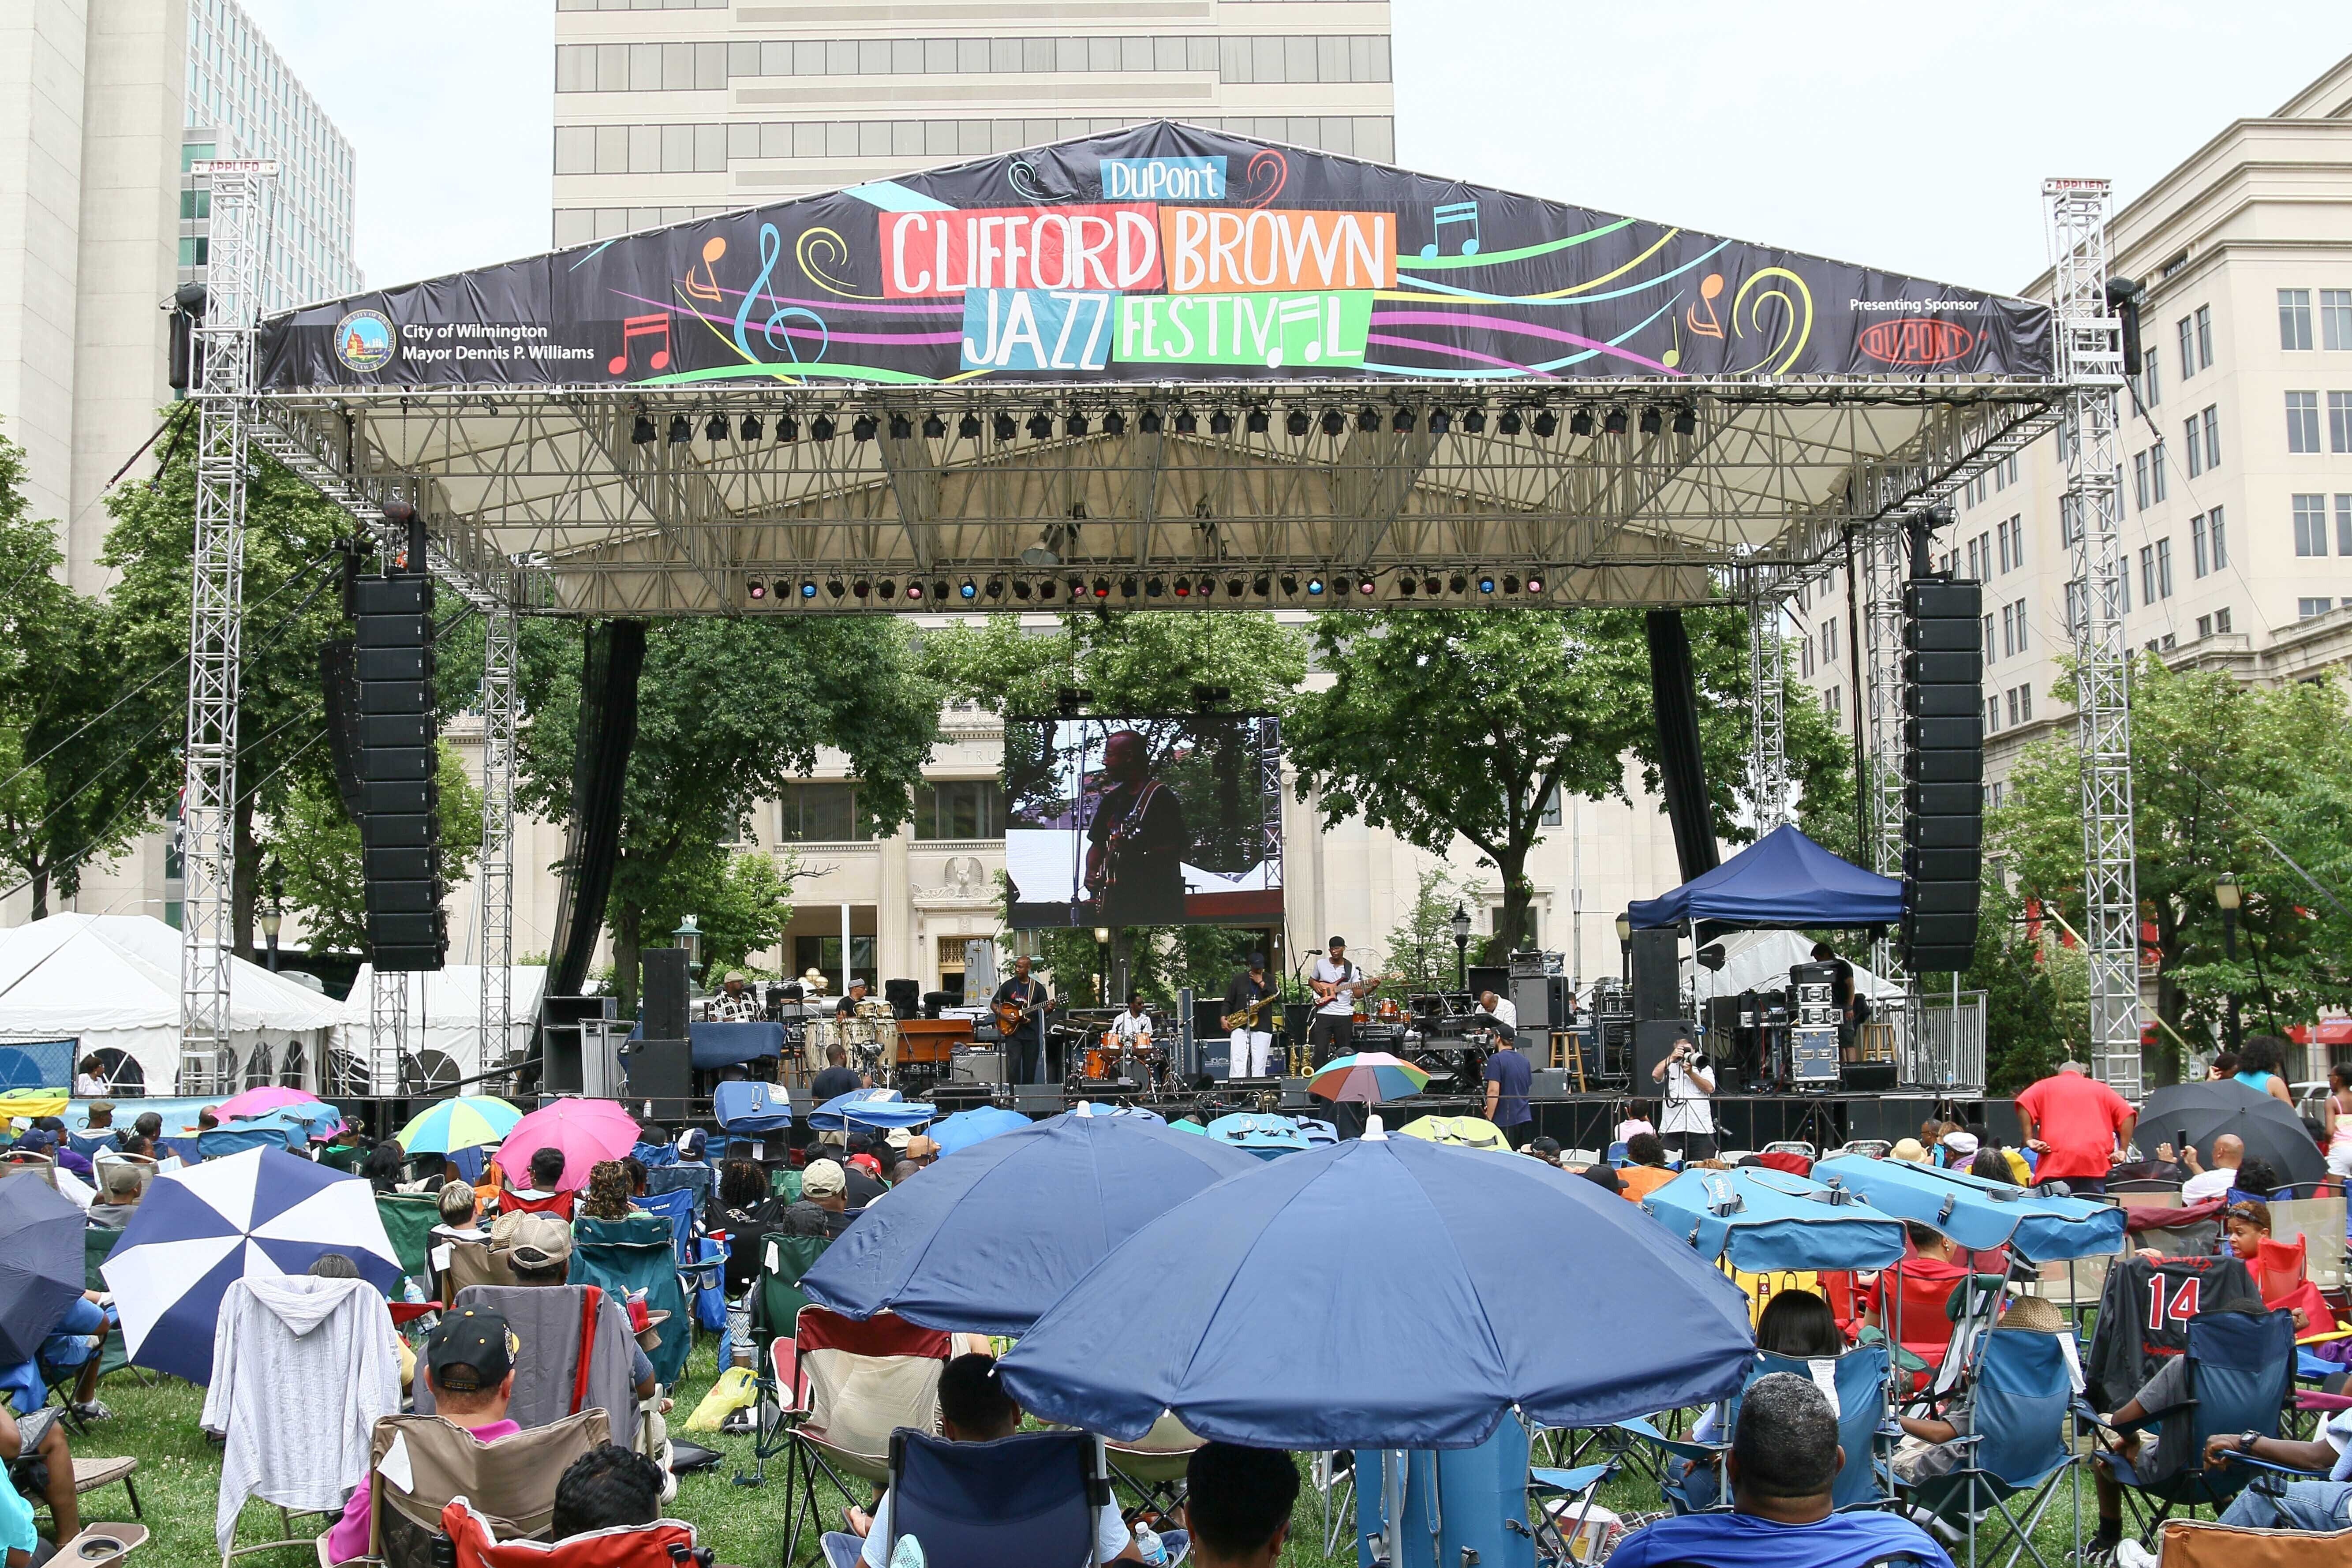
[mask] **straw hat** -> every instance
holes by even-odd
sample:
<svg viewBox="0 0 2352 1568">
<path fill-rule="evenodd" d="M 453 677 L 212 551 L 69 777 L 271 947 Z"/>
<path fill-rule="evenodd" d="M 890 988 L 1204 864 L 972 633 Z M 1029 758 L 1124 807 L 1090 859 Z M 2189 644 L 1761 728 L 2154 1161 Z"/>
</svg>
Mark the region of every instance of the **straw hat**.
<svg viewBox="0 0 2352 1568">
<path fill-rule="evenodd" d="M 1889 1154 L 1890 1159 L 1916 1163 L 1927 1163 L 1929 1158 L 1925 1148 L 1917 1139 L 1906 1137 L 1895 1143 Z"/>
<path fill-rule="evenodd" d="M 2054 1335 L 2064 1334 L 2069 1329 L 2064 1315 L 2052 1301 L 2038 1296 L 2012 1296 L 1996 1326 L 2000 1328 Z"/>
</svg>

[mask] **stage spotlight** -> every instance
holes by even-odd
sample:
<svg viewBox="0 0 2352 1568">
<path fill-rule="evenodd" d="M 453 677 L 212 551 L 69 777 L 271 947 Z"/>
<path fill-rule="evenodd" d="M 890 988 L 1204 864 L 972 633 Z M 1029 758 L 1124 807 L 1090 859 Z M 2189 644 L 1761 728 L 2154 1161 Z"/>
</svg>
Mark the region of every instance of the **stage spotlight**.
<svg viewBox="0 0 2352 1568">
<path fill-rule="evenodd" d="M 1367 573 L 1361 578 L 1359 584 L 1359 591 L 1365 596 L 1370 597 L 1376 595 L 1378 587 L 1377 579 L 1373 574 Z"/>
<path fill-rule="evenodd" d="M 898 440 L 911 439 L 913 435 L 913 424 L 904 413 L 894 412 L 890 416 L 889 432 L 892 438 Z"/>
<path fill-rule="evenodd" d="M 1065 435 L 1070 437 L 1084 437 L 1088 434 L 1089 426 L 1088 420 L 1082 413 L 1074 411 L 1066 417 L 1064 431 Z"/>
<path fill-rule="evenodd" d="M 1400 575 L 1396 586 L 1396 591 L 1400 596 L 1409 598 L 1414 595 L 1417 586 L 1417 580 L 1410 574 Z"/>
<path fill-rule="evenodd" d="M 1003 579 L 992 576 L 987 581 L 984 591 L 986 597 L 992 601 L 1002 600 L 1007 586 Z"/>
<path fill-rule="evenodd" d="M 1141 412 L 1138 422 L 1139 432 L 1149 435 L 1157 435 L 1162 431 L 1162 416 L 1157 407 L 1147 406 Z"/>
<path fill-rule="evenodd" d="M 1166 591 L 1164 581 L 1155 574 L 1146 581 L 1145 591 L 1150 597 L 1154 598 L 1164 596 Z M 1132 597 L 1131 587 L 1128 592 Z"/>
<path fill-rule="evenodd" d="M 1442 580 L 1433 574 L 1422 578 L 1422 590 L 1424 595 L 1433 597 L 1441 593 L 1443 586 Z"/>
<path fill-rule="evenodd" d="M 943 579 L 934 580 L 930 586 L 930 596 L 934 601 L 944 602 L 948 599 L 950 593 L 950 584 Z"/>
<path fill-rule="evenodd" d="M 1476 584 L 1477 591 L 1483 595 L 1493 595 L 1496 588 L 1496 582 L 1492 573 L 1482 573 L 1478 575 Z"/>
<path fill-rule="evenodd" d="M 815 581 L 812 579 L 803 579 L 799 585 L 799 595 L 803 601 L 812 601 L 816 598 L 818 590 Z"/>
<path fill-rule="evenodd" d="M 753 602 L 763 601 L 767 595 L 767 584 L 763 580 L 755 577 L 749 580 L 747 584 L 747 595 Z"/>
<path fill-rule="evenodd" d="M 1356 425 L 1359 431 L 1369 433 L 1377 432 L 1381 421 L 1377 410 L 1371 406 L 1367 405 L 1360 409 L 1357 416 Z"/>
<path fill-rule="evenodd" d="M 1341 436 L 1346 427 L 1346 418 L 1340 411 L 1334 408 L 1326 410 L 1321 418 L 1321 427 L 1324 434 L 1330 437 Z"/>
<path fill-rule="evenodd" d="M 978 595 L 978 584 L 971 579 L 967 577 L 959 584 L 958 591 L 960 597 L 967 602 L 974 600 Z M 998 596 L 992 592 L 992 597 Z M 996 591 L 1001 594 L 1001 588 Z"/>
<path fill-rule="evenodd" d="M 1519 588 L 1519 580 L 1515 574 L 1505 574 L 1501 584 L 1502 591 L 1507 595 L 1516 595 Z"/>
<path fill-rule="evenodd" d="M 1459 595 L 1466 591 L 1466 579 L 1464 574 L 1456 572 L 1450 575 L 1447 586 L 1450 593 Z"/>
<path fill-rule="evenodd" d="M 703 433 L 706 440 L 715 443 L 724 439 L 729 432 L 728 422 L 723 415 L 713 413 L 706 421 Z"/>
<path fill-rule="evenodd" d="M 1098 576 L 1092 581 L 1091 591 L 1094 597 L 1098 600 L 1108 599 L 1110 592 L 1110 583 L 1108 578 Z"/>
<path fill-rule="evenodd" d="M 957 430 L 958 437 L 977 440 L 982 434 L 982 424 L 975 414 L 967 412 L 960 416 Z"/>
<path fill-rule="evenodd" d="M 873 594 L 873 586 L 868 580 L 861 577 L 853 583 L 853 595 L 862 601 L 867 598 Z"/>
<path fill-rule="evenodd" d="M 1033 415 L 1027 424 L 1027 432 L 1033 439 L 1045 439 L 1052 435 L 1052 423 L 1050 417 L 1042 410 Z"/>
<path fill-rule="evenodd" d="M 1244 580 L 1238 576 L 1227 578 L 1225 584 L 1225 591 L 1228 596 L 1236 599 L 1242 598 L 1245 592 Z"/>
<path fill-rule="evenodd" d="M 1696 411 L 1686 405 L 1676 409 L 1671 426 L 1674 434 L 1680 436 L 1690 436 L 1696 432 Z"/>
<path fill-rule="evenodd" d="M 1223 409 L 1213 411 L 1210 425 L 1210 433 L 1214 436 L 1229 436 L 1233 429 L 1233 421 L 1230 414 Z"/>
<path fill-rule="evenodd" d="M 1412 431 L 1414 426 L 1414 416 L 1412 409 L 1400 405 L 1394 412 L 1391 421 L 1391 430 L 1396 433 L 1404 433 Z"/>
<path fill-rule="evenodd" d="M 1249 434 L 1265 434 L 1269 426 L 1268 414 L 1263 407 L 1254 406 L 1246 413 L 1245 426 Z"/>
<path fill-rule="evenodd" d="M 1593 433 L 1594 424 L 1590 409 L 1579 408 L 1572 412 L 1570 421 L 1570 429 L 1572 436 L 1588 437 Z"/>
<path fill-rule="evenodd" d="M 843 581 L 837 578 L 828 578 L 826 584 L 826 591 L 832 598 L 837 601 L 845 595 L 845 585 Z"/>
<path fill-rule="evenodd" d="M 1465 432 L 1474 434 L 1483 432 L 1486 426 L 1486 416 L 1482 407 L 1473 406 L 1465 411 L 1462 418 L 1462 427 Z"/>
<path fill-rule="evenodd" d="M 1334 575 L 1330 584 L 1334 598 L 1346 598 L 1351 591 L 1349 579 L 1345 574 Z"/>
<path fill-rule="evenodd" d="M 1122 410 L 1113 409 L 1106 413 L 1103 423 L 1104 434 L 1115 437 L 1124 437 L 1127 429 L 1127 417 Z"/>
<path fill-rule="evenodd" d="M 1012 592 L 1016 600 L 1025 602 L 1032 597 L 1033 588 L 1027 580 L 1015 578 L 1012 584 Z"/>
<path fill-rule="evenodd" d="M 935 412 L 927 416 L 921 427 L 923 436 L 928 438 L 936 439 L 944 437 L 946 434 L 946 427 L 943 420 Z"/>
<path fill-rule="evenodd" d="M 1298 590 L 1298 581 L 1295 574 L 1285 572 L 1280 578 L 1280 584 L 1283 594 L 1286 596 L 1296 595 Z"/>
<path fill-rule="evenodd" d="M 1517 436 L 1521 433 L 1523 423 L 1521 415 L 1517 408 L 1506 408 L 1499 416 L 1497 423 L 1498 433 L 1507 436 Z"/>
<path fill-rule="evenodd" d="M 1131 599 L 1139 595 L 1141 586 L 1138 576 L 1132 574 L 1123 574 L 1119 582 L 1119 588 L 1122 598 Z"/>
<path fill-rule="evenodd" d="M 907 598 L 911 602 L 920 602 L 925 596 L 925 591 L 922 584 L 918 580 L 910 580 L 907 586 Z M 886 597 L 887 585 L 886 583 Z"/>
<path fill-rule="evenodd" d="M 871 415 L 860 415 L 854 419 L 851 431 L 853 441 L 858 443 L 870 442 L 878 432 L 877 421 Z"/>
<path fill-rule="evenodd" d="M 761 439 L 764 433 L 763 422 L 756 414 L 748 414 L 742 416 L 739 429 L 740 438 L 745 443 L 753 443 Z"/>
<path fill-rule="evenodd" d="M 1654 436 L 1660 433 L 1663 427 L 1663 416 L 1655 406 L 1645 406 L 1641 412 L 1638 421 L 1639 432 L 1645 436 Z"/>
<path fill-rule="evenodd" d="M 1082 596 L 1086 591 L 1086 581 L 1081 577 L 1074 574 L 1068 580 L 1068 588 L 1071 598 L 1075 600 Z"/>
<path fill-rule="evenodd" d="M 1432 410 L 1427 422 L 1427 428 L 1431 434 L 1444 434 L 1451 430 L 1451 416 L 1444 407 L 1438 407 Z"/>
<path fill-rule="evenodd" d="M 821 442 L 828 442 L 835 438 L 837 427 L 832 416 L 828 413 L 819 415 L 810 424 L 810 435 L 812 439 Z"/>
<path fill-rule="evenodd" d="M 1321 596 L 1326 589 L 1323 578 L 1318 575 L 1308 577 L 1307 584 L 1307 592 L 1309 596 Z"/>
<path fill-rule="evenodd" d="M 1043 601 L 1049 601 L 1055 598 L 1058 590 L 1058 584 L 1055 580 L 1046 579 L 1040 582 L 1037 586 L 1037 597 Z"/>
<path fill-rule="evenodd" d="M 1544 577 L 1540 571 L 1531 571 L 1526 579 L 1525 585 L 1526 592 L 1530 595 L 1541 595 L 1545 591 L 1546 585 Z"/>
<path fill-rule="evenodd" d="M 1180 574 L 1173 581 L 1173 588 L 1174 595 L 1179 598 L 1190 597 L 1192 590 L 1190 580 Z"/>
<path fill-rule="evenodd" d="M 635 445 L 646 445 L 655 441 L 656 435 L 655 424 L 649 416 L 639 412 L 634 418 L 631 440 Z"/>
<path fill-rule="evenodd" d="M 780 445 L 796 442 L 800 434 L 798 421 L 792 415 L 781 415 L 776 424 L 775 439 Z"/>
<path fill-rule="evenodd" d="M 1000 412 L 993 416 L 993 428 L 995 439 L 1001 443 L 1009 443 L 1015 439 L 1018 428 L 1013 416 L 1007 413 Z"/>
<path fill-rule="evenodd" d="M 1197 430 L 1197 416 L 1188 409 L 1180 409 L 1174 416 L 1173 425 L 1174 431 L 1181 435 L 1194 435 Z"/>
<path fill-rule="evenodd" d="M 691 438 L 691 426 L 688 416 L 681 413 L 673 416 L 668 426 L 667 437 L 668 444 L 678 445 L 688 444 Z"/>
<path fill-rule="evenodd" d="M 1626 432 L 1628 420 L 1625 409 L 1622 406 L 1611 407 L 1603 417 L 1602 427 L 1605 434 L 1612 436 L 1622 436 Z"/>
<path fill-rule="evenodd" d="M 1272 590 L 1272 577 L 1270 574 L 1259 573 L 1252 580 L 1252 591 L 1261 598 L 1270 596 Z"/>
<path fill-rule="evenodd" d="M 1307 437 L 1312 427 L 1312 423 L 1306 410 L 1295 407 L 1286 415 L 1286 435 L 1296 438 Z"/>
</svg>

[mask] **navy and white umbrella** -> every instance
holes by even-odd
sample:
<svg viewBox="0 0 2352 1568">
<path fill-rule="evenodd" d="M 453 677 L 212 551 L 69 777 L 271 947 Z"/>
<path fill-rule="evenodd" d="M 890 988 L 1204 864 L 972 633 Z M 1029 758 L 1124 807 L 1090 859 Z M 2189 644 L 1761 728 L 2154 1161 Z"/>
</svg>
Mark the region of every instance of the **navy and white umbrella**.
<svg viewBox="0 0 2352 1568">
<path fill-rule="evenodd" d="M 274 1149 L 256 1149 L 156 1177 L 101 1270 L 119 1309 L 128 1354 L 133 1363 L 204 1385 L 210 1379 L 215 1323 L 228 1286 L 236 1279 L 303 1274 L 324 1253 L 350 1257 L 362 1275 L 389 1296 L 397 1289 L 403 1273 L 366 1181 Z"/>
</svg>

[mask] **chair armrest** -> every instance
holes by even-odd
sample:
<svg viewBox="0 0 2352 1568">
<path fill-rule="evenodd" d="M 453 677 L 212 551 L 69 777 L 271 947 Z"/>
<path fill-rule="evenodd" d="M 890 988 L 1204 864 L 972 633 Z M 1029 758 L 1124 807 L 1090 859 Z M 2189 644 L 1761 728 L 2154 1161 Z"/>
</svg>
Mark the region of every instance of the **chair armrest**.
<svg viewBox="0 0 2352 1568">
<path fill-rule="evenodd" d="M 1616 1460 L 1570 1468 L 1538 1467 L 1529 1469 L 1530 1489 L 1573 1495 L 1581 1494 L 1614 1473 L 1620 1467 Z"/>
<path fill-rule="evenodd" d="M 1729 1450 L 1729 1444 L 1704 1444 L 1667 1438 L 1646 1420 L 1636 1418 L 1614 1424 L 1616 1428 L 1667 1452 L 1694 1463 L 1716 1459 Z"/>
<path fill-rule="evenodd" d="M 2306 1480 L 2327 1479 L 2326 1472 L 2283 1465 L 2233 1449 L 2225 1451 L 2219 1457 L 2222 1462 L 2241 1465 L 2247 1468 L 2291 1479 Z"/>
</svg>

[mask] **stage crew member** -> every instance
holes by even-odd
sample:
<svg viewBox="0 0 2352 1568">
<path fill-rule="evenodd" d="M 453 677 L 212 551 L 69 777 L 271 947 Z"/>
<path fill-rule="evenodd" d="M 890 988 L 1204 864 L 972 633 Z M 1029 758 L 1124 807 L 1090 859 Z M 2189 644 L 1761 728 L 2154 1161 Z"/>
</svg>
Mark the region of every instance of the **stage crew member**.
<svg viewBox="0 0 2352 1568">
<path fill-rule="evenodd" d="M 1274 1073 L 1271 1024 L 1272 999 L 1276 992 L 1265 974 L 1265 954 L 1251 952 L 1246 972 L 1234 977 L 1225 994 L 1222 1017 L 1230 1028 L 1229 1077 L 1263 1077 Z"/>
<path fill-rule="evenodd" d="M 1327 955 L 1317 960 L 1311 969 L 1312 985 L 1321 1001 L 1311 1023 L 1309 1039 L 1313 1066 L 1318 1069 L 1333 1058 L 1351 1053 L 1353 1016 L 1357 997 L 1377 988 L 1377 982 L 1367 979 L 1347 957 L 1344 939 L 1335 935 L 1329 939 Z"/>
<path fill-rule="evenodd" d="M 991 1002 L 1004 1040 L 1008 1067 L 1014 1072 L 1013 1082 L 1034 1083 L 1045 1081 L 1044 1017 L 1050 1005 L 1050 996 L 1043 984 L 1032 976 L 1032 960 L 1026 954 L 1014 959 L 1013 973 L 994 993 Z"/>
<path fill-rule="evenodd" d="M 1709 1098 L 1716 1085 L 1713 1068 L 1687 1037 L 1678 1038 L 1669 1055 L 1653 1068 L 1652 1078 L 1664 1084 L 1664 1100 L 1660 1135 L 1662 1142 L 1687 1161 L 1711 1159 L 1717 1152 Z"/>
<path fill-rule="evenodd" d="M 1087 831 L 1089 841 L 1085 879 L 1100 922 L 1109 926 L 1181 923 L 1186 917 L 1182 862 L 1191 847 L 1181 804 L 1171 787 L 1150 776 L 1150 759 L 1145 739 L 1131 731 L 1118 731 L 1107 737 L 1102 769 L 1110 783 L 1100 795 Z"/>
</svg>

